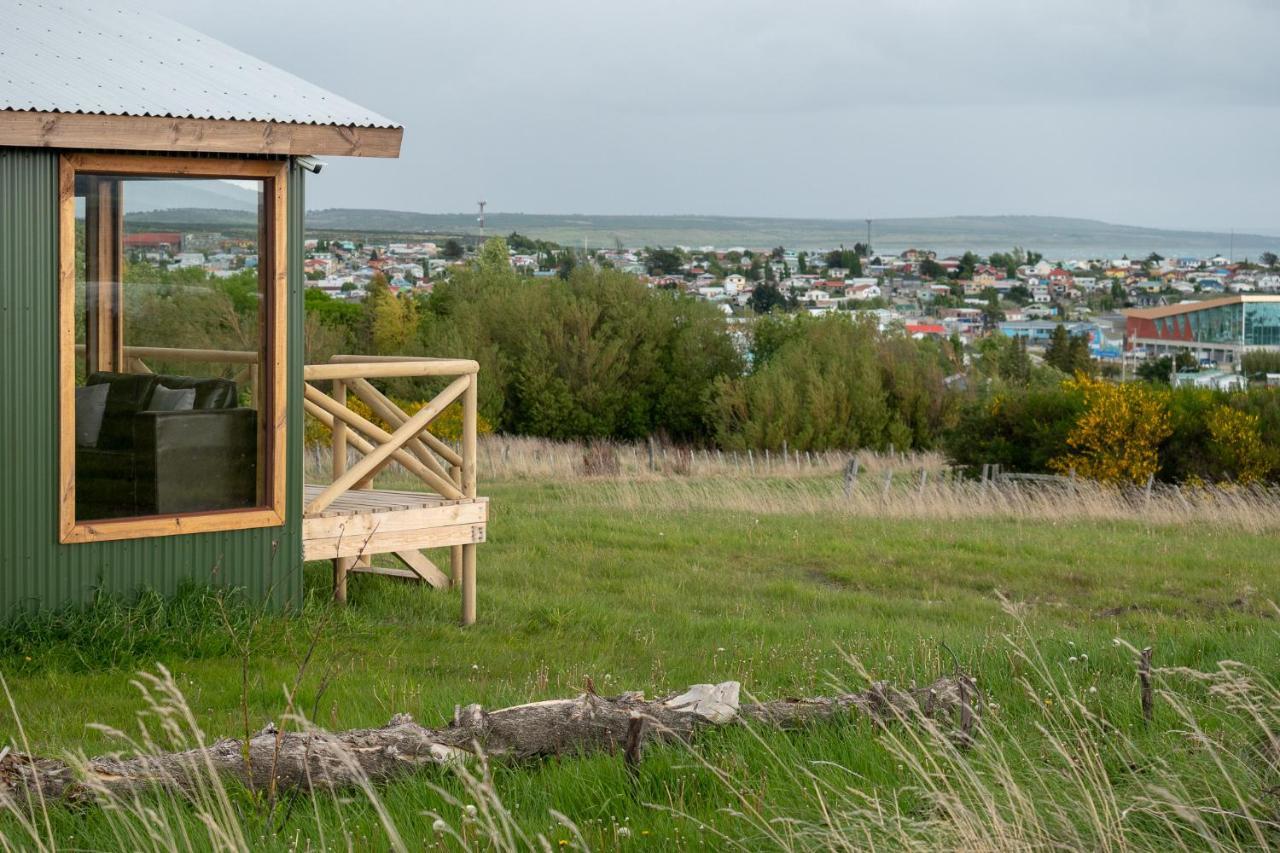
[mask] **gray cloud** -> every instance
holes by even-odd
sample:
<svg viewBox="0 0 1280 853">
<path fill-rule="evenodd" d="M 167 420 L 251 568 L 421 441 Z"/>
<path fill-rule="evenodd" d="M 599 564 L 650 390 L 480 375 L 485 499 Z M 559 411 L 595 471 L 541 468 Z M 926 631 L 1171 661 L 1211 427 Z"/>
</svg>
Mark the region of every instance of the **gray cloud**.
<svg viewBox="0 0 1280 853">
<path fill-rule="evenodd" d="M 309 185 L 309 207 L 369 206 L 432 211 L 466 210 L 486 196 L 492 209 L 523 212 L 702 213 L 839 217 L 1014 213 L 1087 216 L 1132 224 L 1280 230 L 1275 140 L 1280 137 L 1280 3 L 1263 0 L 797 0 L 653 0 L 433 3 L 319 1 L 287 7 L 243 0 L 197 0 L 181 5 L 142 3 L 405 123 L 407 137 L 400 162 L 339 161 Z"/>
</svg>

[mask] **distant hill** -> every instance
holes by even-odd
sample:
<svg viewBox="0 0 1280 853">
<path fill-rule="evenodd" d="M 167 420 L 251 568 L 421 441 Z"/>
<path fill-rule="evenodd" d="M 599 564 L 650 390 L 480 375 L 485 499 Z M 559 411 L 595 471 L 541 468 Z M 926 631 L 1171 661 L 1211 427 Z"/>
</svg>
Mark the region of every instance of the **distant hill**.
<svg viewBox="0 0 1280 853">
<path fill-rule="evenodd" d="M 258 206 L 258 193 L 244 186 L 221 180 L 148 180 L 141 179 L 128 181 L 124 190 L 125 211 L 129 216 L 150 212 L 160 212 L 167 214 L 174 210 L 192 210 L 205 217 L 228 211 L 238 212 L 243 220 L 246 213 L 255 214 Z"/>
<path fill-rule="evenodd" d="M 970 249 L 983 254 L 1016 246 L 1038 251 L 1050 258 L 1144 256 L 1149 253 L 1207 255 L 1233 252 L 1236 258 L 1257 257 L 1262 251 L 1280 251 L 1280 236 L 1171 230 L 1112 224 L 1096 220 L 1040 216 L 957 216 L 947 217 L 880 219 L 873 222 L 872 241 L 874 248 L 894 252 L 913 247 L 926 248 L 948 255 Z M 866 240 L 865 220 L 798 219 L 677 215 L 663 216 L 569 215 L 486 213 L 486 234 L 504 234 L 515 232 L 568 245 L 593 247 L 671 245 L 764 248 L 782 245 L 792 248 L 828 248 Z M 309 232 L 382 233 L 400 235 L 479 235 L 473 214 L 432 214 L 373 209 L 327 209 L 307 212 L 306 228 Z M 187 209 L 160 210 L 137 218 L 152 224 L 194 225 L 205 221 L 224 226 L 250 222 L 240 211 Z"/>
</svg>

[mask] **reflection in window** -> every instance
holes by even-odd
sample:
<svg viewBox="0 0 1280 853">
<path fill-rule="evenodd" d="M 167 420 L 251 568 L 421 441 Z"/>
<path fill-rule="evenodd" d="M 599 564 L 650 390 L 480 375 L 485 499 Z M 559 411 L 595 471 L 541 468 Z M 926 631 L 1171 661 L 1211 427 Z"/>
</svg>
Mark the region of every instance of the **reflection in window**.
<svg viewBox="0 0 1280 853">
<path fill-rule="evenodd" d="M 82 174 L 77 176 L 76 270 L 75 513 L 77 521 L 251 508 L 264 504 L 265 433 L 258 368 L 266 363 L 264 277 L 259 270 L 259 248 L 266 245 L 262 181 L 223 181 L 208 179 L 156 179 Z M 193 233 L 173 222 L 173 210 L 200 206 L 241 211 L 218 233 Z"/>
<path fill-rule="evenodd" d="M 1280 346 L 1280 304 L 1270 303 L 1251 302 L 1244 305 L 1245 343 L 1250 346 Z"/>
</svg>

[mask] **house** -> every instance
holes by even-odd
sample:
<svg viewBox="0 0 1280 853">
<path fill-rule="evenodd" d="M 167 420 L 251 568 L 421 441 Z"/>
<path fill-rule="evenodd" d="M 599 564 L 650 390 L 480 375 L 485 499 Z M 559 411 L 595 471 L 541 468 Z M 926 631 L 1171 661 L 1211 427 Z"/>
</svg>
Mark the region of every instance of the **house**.
<svg viewBox="0 0 1280 853">
<path fill-rule="evenodd" d="M 169 594 L 188 583 L 226 585 L 277 607 L 302 604 L 304 560 L 332 560 L 335 600 L 344 601 L 349 572 L 389 573 L 367 562 L 372 554 L 393 554 L 409 568 L 398 574 L 442 587 L 452 583 L 420 549 L 451 546 L 450 570 L 461 591 L 464 624 L 475 618 L 475 556 L 487 523 L 487 506 L 475 488 L 476 362 L 461 359 L 409 360 L 346 356 L 321 365 L 303 363 L 303 187 L 319 156 L 398 157 L 403 130 L 397 123 L 152 12 L 26 2 L 6 4 L 0 39 L 0 325 L 7 395 L 0 417 L 0 502 L 7 524 L 0 545 L 0 619 L 23 607 L 53 608 L 87 602 L 97 593 L 130 595 L 145 587 Z M 234 248 L 259 262 L 240 271 L 257 285 L 256 297 L 233 306 L 208 297 L 212 279 L 194 274 L 167 293 L 138 279 L 123 286 L 132 200 L 166 186 L 189 198 L 237 194 L 257 221 Z M 441 376 L 447 388 L 411 416 L 370 385 L 370 378 Z M 330 427 L 332 459 L 322 480 L 304 483 L 304 415 Z M 393 461 L 429 488 L 387 509 L 388 493 L 355 488 Z M 147 243 L 182 249 L 178 263 L 196 268 L 207 254 L 232 250 L 221 235 L 184 235 L 178 246 L 170 235 Z M 455 400 L 462 406 L 463 439 L 457 449 L 434 440 L 425 427 Z M 344 405 L 353 393 L 393 427 L 387 432 Z M 170 312 L 152 311 L 150 324 L 130 323 L 164 298 Z"/>
<path fill-rule="evenodd" d="M 852 285 L 844 288 L 844 294 L 845 298 L 857 301 L 865 301 L 878 298 L 882 295 L 880 287 L 876 284 L 864 284 Z"/>
</svg>

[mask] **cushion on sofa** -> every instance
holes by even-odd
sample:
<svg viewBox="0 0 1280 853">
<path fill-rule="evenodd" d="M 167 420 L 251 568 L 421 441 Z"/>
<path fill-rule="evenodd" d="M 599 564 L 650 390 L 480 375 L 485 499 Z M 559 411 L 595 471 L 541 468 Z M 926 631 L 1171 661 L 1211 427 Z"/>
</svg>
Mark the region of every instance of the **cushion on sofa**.
<svg viewBox="0 0 1280 853">
<path fill-rule="evenodd" d="M 193 409 L 198 410 L 234 408 L 238 406 L 238 396 L 236 382 L 227 379 L 217 378 L 201 378 L 165 375 L 160 375 L 155 378 L 159 386 L 170 389 L 194 389 L 195 395 Z"/>
<path fill-rule="evenodd" d="M 157 381 L 155 375 L 143 374 L 128 374 L 105 372 L 93 372 L 87 379 L 86 386 L 105 384 L 109 386 L 104 416 L 96 447 L 109 449 L 131 447 L 133 434 L 132 416 L 145 409 Z"/>
<path fill-rule="evenodd" d="M 146 411 L 188 411 L 193 409 L 197 391 L 193 388 L 177 389 L 168 388 L 159 383 L 153 391 L 151 398 L 147 404 Z"/>
<path fill-rule="evenodd" d="M 106 384 L 100 384 L 75 388 L 75 403 L 76 445 L 82 447 L 96 447 L 104 418 L 106 404 L 110 386 Z"/>
</svg>

